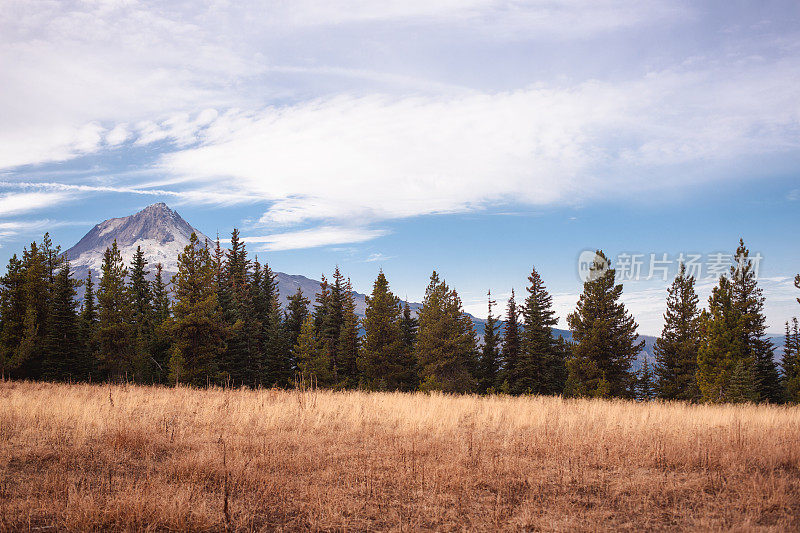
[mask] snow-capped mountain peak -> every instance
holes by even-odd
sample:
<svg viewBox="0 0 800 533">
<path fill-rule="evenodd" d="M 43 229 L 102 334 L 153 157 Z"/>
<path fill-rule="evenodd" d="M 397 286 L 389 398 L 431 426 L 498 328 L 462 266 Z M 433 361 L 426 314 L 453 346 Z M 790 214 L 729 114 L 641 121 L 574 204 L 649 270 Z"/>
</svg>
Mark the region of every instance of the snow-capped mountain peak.
<svg viewBox="0 0 800 533">
<path fill-rule="evenodd" d="M 189 242 L 192 232 L 196 233 L 201 242 L 208 238 L 189 224 L 175 211 L 171 209 L 164 203 L 160 202 L 147 207 L 135 214 L 127 217 L 108 219 L 96 225 L 74 246 L 65 252 L 78 275 L 85 274 L 88 269 L 99 273 L 104 252 L 115 240 L 125 263 L 129 264 L 136 250 L 137 246 L 141 246 L 151 267 L 160 262 L 166 272 L 175 272 L 177 268 L 177 257 Z"/>
</svg>

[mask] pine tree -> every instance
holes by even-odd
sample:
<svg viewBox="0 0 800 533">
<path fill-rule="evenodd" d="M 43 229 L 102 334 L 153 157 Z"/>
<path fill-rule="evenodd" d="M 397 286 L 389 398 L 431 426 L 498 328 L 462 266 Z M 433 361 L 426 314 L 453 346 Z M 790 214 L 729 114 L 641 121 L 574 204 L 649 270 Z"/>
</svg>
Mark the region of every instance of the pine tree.
<svg viewBox="0 0 800 533">
<path fill-rule="evenodd" d="M 49 308 L 51 289 L 47 250 L 42 250 L 34 240 L 28 248 L 23 250 L 22 268 L 23 276 L 23 289 L 25 304 L 25 308 L 22 320 L 22 335 L 13 352 L 10 366 L 15 369 L 14 374 L 17 378 L 37 379 L 41 378 L 42 348 L 46 335 L 47 315 Z"/>
<path fill-rule="evenodd" d="M 520 332 L 519 322 L 518 322 L 520 311 L 516 304 L 514 290 L 512 289 L 511 295 L 507 303 L 506 318 L 503 331 L 502 352 L 502 363 L 500 371 L 501 391 L 505 393 L 517 394 L 521 392 L 518 386 L 518 365 L 521 347 Z"/>
<path fill-rule="evenodd" d="M 661 336 L 656 342 L 654 350 L 656 359 L 655 372 L 657 379 L 657 391 L 660 398 L 671 400 L 675 399 L 693 401 L 699 400 L 700 394 L 697 385 L 697 360 L 700 344 L 698 297 L 694 289 L 695 278 L 686 274 L 685 264 L 681 263 L 679 273 L 668 290 L 667 309 L 664 315 L 664 324 Z"/>
<path fill-rule="evenodd" d="M 766 335 L 766 317 L 764 313 L 765 300 L 762 289 L 758 285 L 753 263 L 749 256 L 749 252 L 741 238 L 736 253 L 736 265 L 731 268 L 732 294 L 733 305 L 741 318 L 739 334 L 744 351 L 743 357 L 752 364 L 759 399 L 778 403 L 782 398 L 780 379 L 774 359 L 774 347 Z"/>
<path fill-rule="evenodd" d="M 120 379 L 133 376 L 135 368 L 135 333 L 132 321 L 132 306 L 130 300 L 130 294 L 126 289 L 125 282 L 127 272 L 115 240 L 110 248 L 106 249 L 101 267 L 102 273 L 97 296 L 99 315 L 99 321 L 97 333 L 100 361 L 107 376 L 112 379 Z"/>
<path fill-rule="evenodd" d="M 451 290 L 434 270 L 431 277 L 419 317 L 419 330 L 415 352 L 419 367 L 422 390 L 441 390 L 447 392 L 470 392 L 475 388 L 472 376 L 477 351 L 475 334 L 471 320 L 463 311 L 460 298 L 455 290 Z"/>
<path fill-rule="evenodd" d="M 785 399 L 791 402 L 796 403 L 800 402 L 800 328 L 797 318 L 793 318 L 791 324 L 787 320 L 786 324 L 784 346 L 782 361 L 784 395 Z"/>
<path fill-rule="evenodd" d="M 371 295 L 366 297 L 366 309 L 363 324 L 365 332 L 359 362 L 364 387 L 371 390 L 397 390 L 403 388 L 406 384 L 403 378 L 408 369 L 404 367 L 406 351 L 402 336 L 399 299 L 390 291 L 388 281 L 381 269 L 374 283 Z"/>
<path fill-rule="evenodd" d="M 169 367 L 169 352 L 171 344 L 170 302 L 169 291 L 163 278 L 163 266 L 160 262 L 155 267 L 155 274 L 151 285 L 152 303 L 152 321 L 153 333 L 150 351 L 152 355 L 152 359 L 156 368 L 156 380 L 162 383 L 166 383 Z"/>
<path fill-rule="evenodd" d="M 333 383 L 333 378 L 330 361 L 317 335 L 313 316 L 307 316 L 303 323 L 297 343 L 294 349 L 297 359 L 298 372 L 303 380 L 326 386 Z"/>
<path fill-rule="evenodd" d="M 222 283 L 224 287 L 221 292 L 229 302 L 224 314 L 229 333 L 226 350 L 221 368 L 233 384 L 240 385 L 255 386 L 262 375 L 261 363 L 263 358 L 261 350 L 263 346 L 260 335 L 261 325 L 256 316 L 253 295 L 261 287 L 253 287 L 251 283 L 251 264 L 247 257 L 245 244 L 240 240 L 238 229 L 233 229 L 230 248 L 225 255 L 225 261 L 222 267 Z"/>
<path fill-rule="evenodd" d="M 493 392 L 498 384 L 497 382 L 500 364 L 500 340 L 498 320 L 493 314 L 492 308 L 496 303 L 491 296 L 491 291 L 488 291 L 488 310 L 487 319 L 484 328 L 484 336 L 479 359 L 478 372 L 476 377 L 478 393 L 484 394 Z"/>
<path fill-rule="evenodd" d="M 296 292 L 288 298 L 287 308 L 285 312 L 284 325 L 287 337 L 286 342 L 291 348 L 291 369 L 293 372 L 297 370 L 297 355 L 294 351 L 294 347 L 297 343 L 304 321 L 309 315 L 308 307 L 310 303 L 308 299 L 304 297 L 302 290 L 299 286 Z"/>
<path fill-rule="evenodd" d="M 327 299 L 327 308 L 319 332 L 324 351 L 331 362 L 331 369 L 334 382 L 338 383 L 340 379 L 347 380 L 346 371 L 338 360 L 339 351 L 338 347 L 341 331 L 344 325 L 344 298 L 345 284 L 344 277 L 336 265 L 333 276 L 333 283 L 329 285 L 329 293 Z"/>
<path fill-rule="evenodd" d="M 758 389 L 758 380 L 755 371 L 755 365 L 747 359 L 740 359 L 736 364 L 732 372 L 725 395 L 725 400 L 734 403 L 755 402 L 759 401 L 760 395 Z"/>
<path fill-rule="evenodd" d="M 43 345 L 43 364 L 42 375 L 43 379 L 57 381 L 79 381 L 84 379 L 84 368 L 77 311 L 78 304 L 75 298 L 77 282 L 72 278 L 69 261 L 63 261 L 54 281 L 54 288 L 49 317 L 49 324 L 47 336 Z"/>
<path fill-rule="evenodd" d="M 259 306 L 264 314 L 261 319 L 264 343 L 263 351 L 266 370 L 265 383 L 273 385 L 286 386 L 290 384 L 294 369 L 291 351 L 293 340 L 281 319 L 280 298 L 276 274 L 272 271 L 269 265 L 265 263 L 261 278 L 261 302 Z"/>
<path fill-rule="evenodd" d="M 224 323 L 215 285 L 215 266 L 207 247 L 200 244 L 196 235 L 192 233 L 190 241 L 178 258 L 178 270 L 172 281 L 175 293 L 175 301 L 173 307 L 173 319 L 171 327 L 172 339 L 169 364 L 171 381 L 201 386 L 217 382 L 219 375 L 219 361 L 225 350 L 225 340 L 227 329 Z"/>
<path fill-rule="evenodd" d="M 403 390 L 416 390 L 419 384 L 418 365 L 415 353 L 415 349 L 419 325 L 419 320 L 413 315 L 407 300 L 403 304 L 403 309 L 400 321 L 401 337 L 404 349 L 404 357 L 407 362 L 405 375 L 402 386 Z"/>
<path fill-rule="evenodd" d="M 131 316 L 135 340 L 136 360 L 142 364 L 137 374 L 141 373 L 143 378 L 153 381 L 157 381 L 158 369 L 153 367 L 159 364 L 152 356 L 151 351 L 154 340 L 154 317 L 153 300 L 150 283 L 147 279 L 149 272 L 146 267 L 148 263 L 140 246 L 138 245 L 130 266 L 130 273 L 128 287 L 131 309 Z"/>
<path fill-rule="evenodd" d="M 641 369 L 636 374 L 636 397 L 641 400 L 648 401 L 656 397 L 656 386 L 654 382 L 654 375 L 650 365 L 647 360 L 643 360 Z"/>
<path fill-rule="evenodd" d="M 15 253 L 9 261 L 6 273 L 0 280 L 0 377 L 4 378 L 8 376 L 14 362 L 14 355 L 25 333 L 25 326 L 24 322 L 26 309 L 25 280 L 25 273 L 23 263 Z"/>
<path fill-rule="evenodd" d="M 89 269 L 85 283 L 85 289 L 80 318 L 80 327 L 81 343 L 83 351 L 82 357 L 84 370 L 84 375 L 90 379 L 96 375 L 98 351 L 97 340 L 98 318 L 95 300 L 94 284 L 91 271 Z"/>
<path fill-rule="evenodd" d="M 733 372 L 744 358 L 744 349 L 740 333 L 741 319 L 734 305 L 730 280 L 724 275 L 719 278 L 718 284 L 713 290 L 709 299 L 708 310 L 701 313 L 700 323 L 701 341 L 698 358 L 697 380 L 702 399 L 707 402 L 725 402 Z M 744 371 L 740 369 L 739 378 L 746 377 Z"/>
<path fill-rule="evenodd" d="M 567 319 L 575 343 L 568 366 L 576 385 L 574 391 L 580 395 L 603 395 L 607 386 L 608 394 L 617 397 L 631 397 L 635 377 L 631 371 L 631 363 L 641 350 L 644 341 L 637 342 L 637 323 L 619 300 L 622 294 L 622 285 L 615 284 L 615 270 L 611 269 L 609 261 L 599 249 L 590 271 L 590 277 L 586 281 L 575 312 L 569 315 Z"/>
<path fill-rule="evenodd" d="M 355 312 L 355 304 L 350 278 L 343 284 L 342 299 L 342 310 L 343 320 L 336 346 L 337 354 L 337 362 L 339 370 L 339 385 L 346 388 L 352 388 L 357 386 L 359 382 L 359 375 L 357 362 L 360 342 L 359 335 L 360 322 Z"/>
<path fill-rule="evenodd" d="M 516 367 L 516 388 L 520 391 L 530 391 L 537 394 L 560 394 L 563 390 L 566 371 L 562 351 L 558 350 L 551 330 L 558 322 L 552 307 L 552 298 L 548 293 L 535 267 L 528 278 L 530 284 L 527 289 L 528 294 L 522 312 L 524 326 L 520 336 L 520 351 Z"/>
</svg>

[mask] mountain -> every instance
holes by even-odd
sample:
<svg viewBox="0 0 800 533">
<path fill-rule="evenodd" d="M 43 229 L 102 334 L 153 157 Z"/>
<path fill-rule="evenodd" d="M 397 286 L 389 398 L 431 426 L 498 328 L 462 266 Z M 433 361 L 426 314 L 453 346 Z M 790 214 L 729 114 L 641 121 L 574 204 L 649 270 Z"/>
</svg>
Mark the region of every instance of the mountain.
<svg viewBox="0 0 800 533">
<path fill-rule="evenodd" d="M 124 261 L 129 265 L 137 246 L 142 247 L 152 272 L 155 264 L 159 262 L 163 265 L 166 281 L 177 271 L 177 257 L 188 243 L 193 231 L 201 241 L 213 242 L 208 237 L 185 221 L 179 214 L 164 203 L 156 203 L 131 216 L 106 220 L 95 226 L 74 246 L 65 252 L 75 271 L 75 278 L 84 279 L 90 269 L 96 281 L 105 251 L 116 240 Z M 320 282 L 304 276 L 276 272 L 281 301 L 285 305 L 289 296 L 295 293 L 298 286 L 312 303 L 320 288 Z M 653 362 L 653 345 L 656 337 L 640 336 L 645 342 L 645 347 L 633 367 L 638 368 L 643 359 Z M 365 294 L 353 292 L 358 316 L 364 316 L 366 307 Z M 485 320 L 470 315 L 479 336 L 483 335 Z M 553 333 L 568 340 L 572 337 L 569 331 L 556 329 Z M 411 309 L 416 313 L 421 308 L 421 304 L 409 302 Z"/>
<path fill-rule="evenodd" d="M 100 270 L 105 250 L 116 240 L 124 261 L 129 264 L 138 246 L 142 247 L 151 268 L 157 263 L 161 262 L 166 272 L 175 273 L 177 269 L 177 258 L 189 241 L 191 235 L 194 231 L 201 241 L 209 238 L 189 224 L 176 212 L 171 209 L 164 203 L 156 203 L 131 216 L 106 220 L 95 226 L 74 246 L 65 252 L 76 272 L 76 277 L 83 278 L 90 269 L 95 276 Z"/>
</svg>

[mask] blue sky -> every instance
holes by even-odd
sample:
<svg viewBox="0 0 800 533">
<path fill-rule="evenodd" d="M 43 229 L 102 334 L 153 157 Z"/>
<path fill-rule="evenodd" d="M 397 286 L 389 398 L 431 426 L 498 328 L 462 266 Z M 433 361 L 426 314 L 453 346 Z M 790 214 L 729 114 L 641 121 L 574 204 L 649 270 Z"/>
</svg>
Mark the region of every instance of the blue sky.
<svg viewBox="0 0 800 533">
<path fill-rule="evenodd" d="M 419 301 L 434 267 L 459 290 L 470 313 L 483 314 L 489 287 L 501 302 L 513 288 L 521 292 L 532 264 L 542 272 L 562 320 L 581 292 L 576 262 L 582 250 L 603 248 L 615 263 L 618 258 L 667 254 L 673 265 L 680 254 L 732 253 L 740 236 L 762 257 L 760 273 L 772 332 L 799 311 L 790 280 L 800 269 L 797 229 L 800 217 L 800 8 L 796 2 L 707 2 L 588 0 L 509 2 L 482 0 L 443 1 L 147 2 L 132 0 L 45 2 L 9 0 L 0 8 L 0 261 L 46 230 L 68 247 L 101 219 L 127 215 L 155 201 L 165 201 L 208 235 L 240 227 L 250 246 L 279 270 L 316 277 L 339 263 L 358 289 L 367 292 L 379 268 L 384 268 L 396 293 Z M 658 334 L 667 280 L 625 280 L 626 301 L 646 334 Z M 701 296 L 706 297 L 714 281 L 700 279 Z"/>
</svg>

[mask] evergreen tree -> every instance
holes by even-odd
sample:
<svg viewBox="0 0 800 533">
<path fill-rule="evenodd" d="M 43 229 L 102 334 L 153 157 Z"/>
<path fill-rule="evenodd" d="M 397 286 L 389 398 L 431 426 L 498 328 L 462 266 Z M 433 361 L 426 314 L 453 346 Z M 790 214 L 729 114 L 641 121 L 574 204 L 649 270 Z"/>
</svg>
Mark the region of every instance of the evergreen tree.
<svg viewBox="0 0 800 533">
<path fill-rule="evenodd" d="M 664 324 L 661 336 L 656 342 L 654 350 L 656 359 L 655 372 L 657 379 L 657 391 L 660 398 L 671 400 L 676 399 L 694 401 L 698 400 L 700 395 L 697 385 L 697 360 L 700 344 L 698 298 L 694 288 L 695 278 L 686 274 L 685 264 L 681 263 L 679 273 L 668 290 L 667 309 L 664 315 Z"/>
<path fill-rule="evenodd" d="M 25 331 L 26 296 L 25 291 L 25 272 L 23 262 L 14 254 L 9 261 L 6 273 L 0 280 L 0 377 L 5 378 L 9 373 L 15 360 L 14 355 L 23 338 Z"/>
<path fill-rule="evenodd" d="M 528 278 L 530 284 L 527 289 L 528 294 L 522 312 L 524 326 L 520 336 L 520 351 L 516 368 L 516 387 L 519 392 L 530 391 L 537 394 L 560 394 L 563 390 L 566 371 L 562 351 L 558 349 L 551 330 L 558 322 L 552 307 L 552 298 L 548 293 L 535 267 Z"/>
<path fill-rule="evenodd" d="M 231 243 L 222 268 L 222 282 L 224 286 L 222 292 L 230 302 L 225 313 L 225 320 L 229 331 L 222 369 L 233 384 L 255 386 L 262 375 L 262 350 L 261 324 L 256 315 L 254 292 L 262 289 L 251 285 L 251 264 L 247 257 L 245 244 L 240 240 L 238 229 L 234 229 L 231 236 Z"/>
<path fill-rule="evenodd" d="M 609 261 L 602 252 L 598 250 L 575 311 L 567 319 L 575 343 L 569 363 L 569 371 L 573 374 L 574 394 L 603 396 L 606 390 L 613 397 L 630 397 L 635 379 L 631 371 L 631 362 L 641 350 L 644 341 L 637 342 L 637 323 L 619 300 L 622 294 L 622 285 L 615 284 L 615 270 L 611 269 Z"/>
<path fill-rule="evenodd" d="M 80 318 L 80 325 L 81 343 L 83 351 L 82 357 L 84 369 L 84 375 L 91 380 L 92 376 L 96 375 L 97 369 L 96 361 L 98 356 L 97 336 L 98 322 L 98 318 L 95 300 L 94 284 L 91 271 L 89 269 L 85 283 L 85 289 Z"/>
<path fill-rule="evenodd" d="M 55 279 L 55 286 L 50 311 L 48 332 L 43 347 L 43 368 L 42 377 L 47 380 L 60 381 L 79 381 L 84 379 L 83 351 L 80 341 L 80 335 L 77 311 L 78 304 L 75 298 L 77 282 L 72 278 L 69 262 L 63 261 Z"/>
<path fill-rule="evenodd" d="M 641 369 L 636 374 L 636 397 L 641 400 L 648 401 L 656 397 L 656 386 L 654 382 L 654 375 L 650 365 L 647 360 L 643 360 Z"/>
<path fill-rule="evenodd" d="M 355 312 L 355 304 L 350 278 L 343 284 L 342 299 L 342 312 L 343 320 L 336 346 L 340 386 L 347 388 L 352 388 L 357 386 L 359 382 L 358 361 L 358 354 L 360 342 L 359 335 L 360 322 Z"/>
<path fill-rule="evenodd" d="M 511 295 L 507 303 L 506 318 L 503 331 L 502 352 L 502 365 L 500 370 L 501 392 L 508 393 L 518 394 L 520 391 L 518 385 L 518 363 L 521 349 L 520 330 L 518 319 L 520 312 L 516 304 L 514 290 L 512 289 Z"/>
<path fill-rule="evenodd" d="M 297 366 L 297 355 L 294 351 L 294 346 L 297 345 L 302 326 L 305 320 L 309 315 L 308 307 L 310 303 L 308 299 L 304 297 L 302 290 L 299 286 L 296 292 L 288 298 L 287 308 L 285 314 L 284 324 L 287 337 L 286 342 L 291 348 L 291 370 L 296 372 Z"/>
<path fill-rule="evenodd" d="M 134 377 L 135 339 L 135 333 L 132 322 L 132 307 L 129 293 L 126 289 L 125 280 L 127 276 L 127 269 L 124 264 L 115 240 L 110 248 L 106 249 L 101 267 L 102 275 L 97 296 L 99 315 L 97 338 L 100 361 L 107 376 L 112 379 L 120 379 L 124 377 Z"/>
<path fill-rule="evenodd" d="M 219 376 L 218 369 L 219 360 L 225 349 L 225 339 L 227 332 L 218 300 L 215 282 L 215 266 L 207 247 L 200 244 L 196 235 L 193 233 L 188 244 L 178 258 L 178 270 L 172 281 L 175 293 L 175 301 L 173 307 L 173 320 L 171 325 L 172 341 L 169 364 L 171 381 L 201 386 L 217 382 Z"/>
<path fill-rule="evenodd" d="M 303 380 L 312 382 L 324 386 L 332 384 L 333 380 L 330 361 L 317 335 L 313 316 L 307 316 L 301 327 L 301 332 L 294 350 L 297 358 L 297 362 L 298 372 Z"/>
<path fill-rule="evenodd" d="M 404 388 L 407 384 L 404 375 L 408 371 L 406 358 L 407 350 L 402 337 L 399 300 L 389 289 L 389 285 L 382 269 L 374 283 L 371 295 L 366 297 L 366 309 L 363 324 L 365 330 L 359 364 L 364 386 L 371 390 L 396 390 Z"/>
<path fill-rule="evenodd" d="M 49 270 L 49 252 L 40 248 L 34 240 L 28 248 L 23 250 L 22 268 L 23 276 L 23 289 L 25 308 L 22 320 L 22 334 L 18 343 L 14 349 L 10 365 L 14 370 L 15 378 L 39 379 L 41 375 L 41 368 L 44 340 L 46 336 L 47 314 L 49 309 L 51 289 Z"/>
<path fill-rule="evenodd" d="M 766 335 L 766 317 L 764 313 L 765 300 L 762 290 L 758 285 L 753 263 L 741 238 L 736 253 L 736 265 L 731 268 L 731 283 L 733 305 L 740 317 L 740 328 L 738 332 L 743 350 L 743 357 L 752 365 L 759 399 L 778 403 L 782 398 L 780 379 L 774 359 L 774 347 Z"/>
<path fill-rule="evenodd" d="M 170 302 L 169 291 L 163 278 L 163 265 L 158 262 L 155 266 L 155 274 L 151 285 L 152 303 L 152 322 L 153 332 L 150 352 L 156 369 L 156 380 L 162 383 L 166 382 L 169 368 L 169 352 L 172 342 L 170 330 L 171 326 L 170 317 Z"/>
<path fill-rule="evenodd" d="M 334 382 L 338 383 L 341 379 L 346 379 L 346 372 L 338 360 L 339 351 L 338 346 L 344 322 L 344 301 L 345 283 L 344 278 L 337 265 L 333 275 L 333 282 L 329 286 L 329 293 L 327 299 L 327 308 L 319 332 L 321 342 L 326 355 L 332 364 L 331 369 Z"/>
<path fill-rule="evenodd" d="M 472 374 L 476 357 L 476 337 L 471 320 L 463 311 L 460 298 L 455 290 L 451 290 L 434 270 L 431 277 L 419 317 L 419 330 L 415 352 L 420 371 L 421 387 L 425 390 L 441 390 L 447 392 L 472 392 L 474 385 Z"/>
<path fill-rule="evenodd" d="M 758 381 L 755 372 L 755 365 L 750 361 L 746 359 L 739 359 L 732 372 L 725 395 L 725 400 L 734 403 L 755 402 L 759 401 Z"/>
<path fill-rule="evenodd" d="M 404 355 L 406 362 L 406 370 L 402 388 L 405 390 L 416 390 L 419 383 L 418 366 L 415 354 L 415 348 L 419 325 L 419 320 L 413 315 L 407 300 L 403 304 L 403 309 L 400 321 L 401 337 L 404 349 Z"/>
<path fill-rule="evenodd" d="M 500 347 L 501 339 L 499 333 L 499 328 L 498 319 L 493 314 L 492 308 L 496 303 L 491 296 L 491 290 L 488 293 L 488 313 L 486 322 L 484 328 L 484 337 L 479 358 L 478 371 L 476 378 L 478 392 L 482 394 L 493 392 L 497 384 L 500 362 Z"/>
<path fill-rule="evenodd" d="M 131 317 L 135 340 L 136 360 L 141 362 L 142 366 L 137 373 L 141 373 L 152 381 L 156 380 L 157 369 L 153 367 L 158 364 L 156 360 L 152 358 L 151 350 L 154 342 L 154 313 L 151 286 L 147 278 L 149 274 L 147 267 L 148 263 L 140 246 L 138 245 L 130 266 L 130 273 L 128 287 L 131 309 Z"/>
<path fill-rule="evenodd" d="M 787 320 L 786 324 L 784 346 L 782 361 L 784 396 L 788 401 L 795 403 L 800 402 L 800 328 L 797 318 L 793 318 L 791 324 Z"/>
<path fill-rule="evenodd" d="M 295 366 L 292 360 L 291 349 L 293 345 L 293 340 L 282 321 L 277 277 L 266 262 L 262 274 L 260 295 L 262 300 L 258 307 L 263 309 L 262 327 L 264 343 L 263 351 L 266 371 L 265 384 L 289 386 Z"/>
<path fill-rule="evenodd" d="M 708 310 L 701 313 L 700 323 L 701 341 L 698 358 L 697 380 L 702 399 L 708 402 L 725 402 L 733 372 L 744 358 L 744 349 L 740 333 L 741 319 L 734 305 L 730 279 L 723 275 L 719 279 L 718 284 L 713 290 L 709 299 Z M 738 378 L 747 377 L 742 366 Z"/>
</svg>

